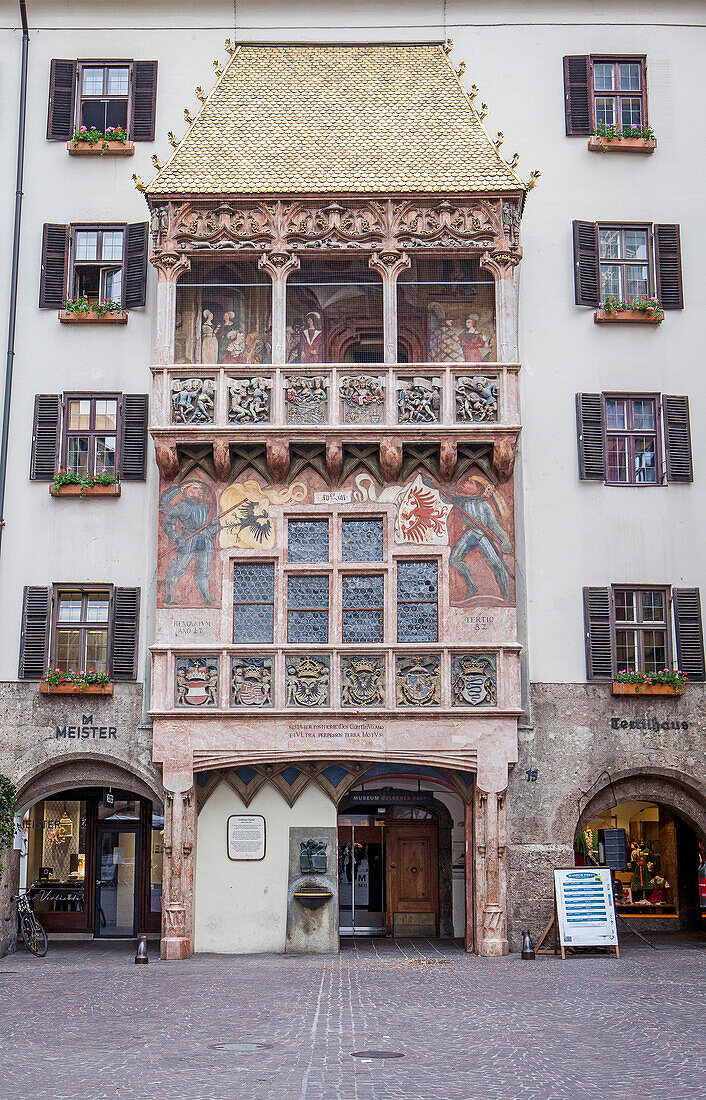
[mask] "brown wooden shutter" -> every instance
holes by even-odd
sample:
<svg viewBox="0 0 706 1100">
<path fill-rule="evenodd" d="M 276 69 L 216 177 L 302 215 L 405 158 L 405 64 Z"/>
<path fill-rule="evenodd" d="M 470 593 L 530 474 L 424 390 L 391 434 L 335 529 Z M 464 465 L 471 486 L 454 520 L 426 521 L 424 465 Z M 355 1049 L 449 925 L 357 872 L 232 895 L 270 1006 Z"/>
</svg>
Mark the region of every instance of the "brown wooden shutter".
<svg viewBox="0 0 706 1100">
<path fill-rule="evenodd" d="M 43 230 L 39 304 L 40 308 L 61 308 L 67 296 L 66 289 L 66 279 L 68 255 L 69 226 L 45 223 Z"/>
<path fill-rule="evenodd" d="M 140 594 L 140 588 L 116 588 L 114 592 L 111 655 L 111 677 L 116 680 L 132 680 L 136 679 Z"/>
<path fill-rule="evenodd" d="M 583 591 L 586 650 L 587 676 L 588 680 L 612 680 L 614 672 L 614 665 L 612 635 L 612 615 L 611 594 L 608 588 L 585 587 Z"/>
<path fill-rule="evenodd" d="M 49 587 L 27 586 L 24 589 L 21 626 L 19 672 L 19 679 L 40 679 L 45 672 L 46 668 L 49 633 L 51 604 Z"/>
<path fill-rule="evenodd" d="M 129 308 L 141 307 L 145 305 L 147 264 L 148 234 L 148 222 L 128 224 L 126 228 L 125 290 L 124 299 L 124 307 Z"/>
<path fill-rule="evenodd" d="M 604 481 L 606 476 L 605 459 L 605 430 L 603 398 L 601 394 L 577 393 L 576 401 L 579 472 L 580 479 Z"/>
<path fill-rule="evenodd" d="M 667 481 L 690 484 L 693 480 L 692 453 L 688 396 L 662 395 Z"/>
<path fill-rule="evenodd" d="M 136 61 L 133 65 L 132 88 L 132 103 L 131 138 L 135 141 L 154 141 L 155 131 L 157 65 L 157 61 Z"/>
<path fill-rule="evenodd" d="M 598 227 L 596 223 L 578 221 L 574 220 L 573 226 L 574 261 L 575 277 L 575 301 L 577 305 L 597 307 L 599 300 L 599 264 L 598 241 Z"/>
<path fill-rule="evenodd" d="M 51 481 L 58 467 L 61 414 L 62 403 L 59 394 L 35 395 L 30 472 L 30 480 Z"/>
<path fill-rule="evenodd" d="M 148 412 L 148 396 L 144 394 L 125 394 L 122 398 L 121 435 L 119 474 L 121 480 L 143 481 L 146 476 L 146 463 Z"/>
<path fill-rule="evenodd" d="M 674 607 L 678 667 L 690 680 L 703 681 L 706 677 L 700 597 L 699 588 L 676 588 L 672 591 Z"/>
<path fill-rule="evenodd" d="M 657 297 L 664 310 L 683 309 L 683 294 L 680 243 L 680 228 L 678 224 L 663 224 L 654 226 Z"/>
<path fill-rule="evenodd" d="M 74 110 L 77 68 L 77 62 L 73 60 L 52 60 L 50 74 L 47 136 L 48 140 L 70 140 L 74 130 Z"/>
<path fill-rule="evenodd" d="M 568 136 L 590 135 L 591 130 L 591 120 L 589 86 L 589 56 L 566 56 L 563 59 L 564 77 L 566 132 Z"/>
</svg>

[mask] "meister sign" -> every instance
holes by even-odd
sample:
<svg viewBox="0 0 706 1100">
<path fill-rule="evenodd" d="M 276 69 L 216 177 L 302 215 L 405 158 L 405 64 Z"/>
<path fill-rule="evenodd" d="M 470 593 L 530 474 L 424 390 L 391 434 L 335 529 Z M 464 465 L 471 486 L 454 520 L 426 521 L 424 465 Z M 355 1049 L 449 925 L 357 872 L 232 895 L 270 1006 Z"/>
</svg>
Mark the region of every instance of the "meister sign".
<svg viewBox="0 0 706 1100">
<path fill-rule="evenodd" d="M 82 715 L 80 725 L 55 726 L 55 735 L 56 739 L 109 740 L 117 739 L 117 726 L 93 726 L 93 715 Z"/>
</svg>

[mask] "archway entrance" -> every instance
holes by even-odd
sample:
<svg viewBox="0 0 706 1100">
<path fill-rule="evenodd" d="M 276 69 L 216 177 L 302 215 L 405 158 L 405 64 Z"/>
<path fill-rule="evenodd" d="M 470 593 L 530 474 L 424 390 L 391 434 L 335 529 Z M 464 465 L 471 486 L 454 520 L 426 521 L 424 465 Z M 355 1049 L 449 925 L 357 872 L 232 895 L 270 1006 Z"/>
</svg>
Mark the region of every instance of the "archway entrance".
<svg viewBox="0 0 706 1100">
<path fill-rule="evenodd" d="M 706 931 L 706 845 L 703 831 L 704 805 L 692 781 L 666 773 L 652 772 L 633 776 L 620 776 L 591 799 L 581 816 L 575 842 L 576 860 L 610 867 L 612 872 L 617 913 L 639 930 L 684 933 Z"/>
</svg>

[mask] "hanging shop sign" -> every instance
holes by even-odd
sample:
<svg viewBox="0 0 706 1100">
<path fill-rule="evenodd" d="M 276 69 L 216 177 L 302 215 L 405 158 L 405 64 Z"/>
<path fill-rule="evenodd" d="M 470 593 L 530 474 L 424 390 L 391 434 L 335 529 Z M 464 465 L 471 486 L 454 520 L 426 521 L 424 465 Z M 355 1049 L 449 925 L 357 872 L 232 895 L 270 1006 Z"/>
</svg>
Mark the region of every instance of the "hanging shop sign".
<svg viewBox="0 0 706 1100">
<path fill-rule="evenodd" d="M 227 821 L 227 852 L 228 858 L 234 861 L 258 861 L 264 859 L 266 846 L 266 837 L 265 818 L 260 815 L 230 815 Z"/>
<path fill-rule="evenodd" d="M 567 947 L 614 947 L 618 955 L 617 927 L 610 868 L 583 868 L 555 869 L 554 874 L 556 904 L 562 959 Z"/>
</svg>

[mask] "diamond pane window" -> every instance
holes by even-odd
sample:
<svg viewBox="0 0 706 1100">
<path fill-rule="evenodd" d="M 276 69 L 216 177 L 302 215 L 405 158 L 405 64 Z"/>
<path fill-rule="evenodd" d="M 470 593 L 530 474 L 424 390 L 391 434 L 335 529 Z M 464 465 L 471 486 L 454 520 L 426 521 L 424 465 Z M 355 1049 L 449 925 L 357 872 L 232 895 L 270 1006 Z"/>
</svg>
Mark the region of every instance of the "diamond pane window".
<svg viewBox="0 0 706 1100">
<path fill-rule="evenodd" d="M 288 561 L 299 563 L 312 563 L 329 562 L 329 525 L 328 520 L 298 520 L 290 519 L 288 523 Z"/>
<path fill-rule="evenodd" d="M 287 589 L 288 609 L 288 642 L 293 643 L 327 643 L 328 636 L 329 580 L 327 576 L 289 576 Z"/>
<path fill-rule="evenodd" d="M 437 641 L 438 635 L 438 566 L 436 561 L 399 561 L 397 565 L 397 628 L 398 642 Z"/>
<path fill-rule="evenodd" d="M 274 563 L 252 563 L 248 564 L 236 564 L 234 570 L 234 643 L 239 644 L 259 643 L 270 644 L 274 641 Z"/>
<path fill-rule="evenodd" d="M 383 519 L 343 519 L 342 524 L 342 560 L 348 562 L 377 562 L 383 560 Z"/>
<path fill-rule="evenodd" d="M 342 581 L 342 604 L 343 618 L 342 639 L 344 643 L 383 642 L 383 617 L 384 579 L 382 575 L 372 576 L 343 576 Z"/>
</svg>

